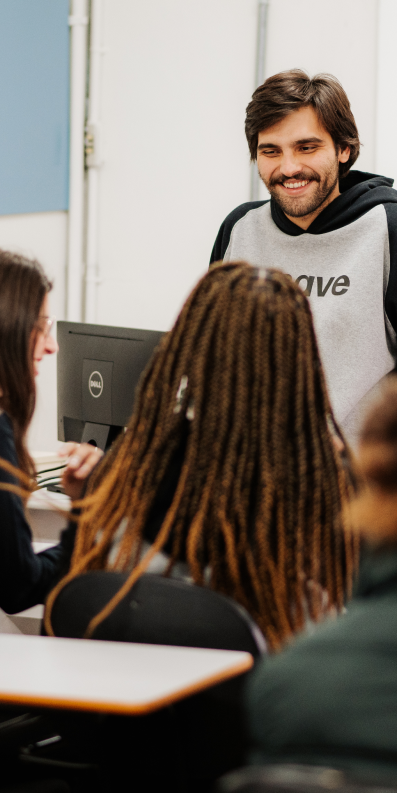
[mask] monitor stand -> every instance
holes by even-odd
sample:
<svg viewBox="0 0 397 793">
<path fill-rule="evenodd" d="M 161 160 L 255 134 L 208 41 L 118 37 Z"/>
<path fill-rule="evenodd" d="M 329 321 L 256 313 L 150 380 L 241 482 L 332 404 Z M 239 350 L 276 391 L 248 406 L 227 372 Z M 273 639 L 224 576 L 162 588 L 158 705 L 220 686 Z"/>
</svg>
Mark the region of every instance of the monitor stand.
<svg viewBox="0 0 397 793">
<path fill-rule="evenodd" d="M 81 443 L 89 443 L 94 446 L 96 446 L 104 451 L 108 449 L 122 429 L 121 427 L 116 427 L 112 425 L 108 425 L 86 422 L 85 423 L 81 439 Z"/>
</svg>

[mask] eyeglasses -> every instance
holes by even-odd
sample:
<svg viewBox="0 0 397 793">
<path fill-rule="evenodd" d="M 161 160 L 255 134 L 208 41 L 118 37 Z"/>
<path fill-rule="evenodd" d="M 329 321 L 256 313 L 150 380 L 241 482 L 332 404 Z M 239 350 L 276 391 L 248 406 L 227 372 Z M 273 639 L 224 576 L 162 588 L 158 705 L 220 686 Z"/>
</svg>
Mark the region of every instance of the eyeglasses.
<svg viewBox="0 0 397 793">
<path fill-rule="evenodd" d="M 46 339 L 49 336 L 56 320 L 56 316 L 48 316 L 42 315 L 38 317 L 37 326 L 44 335 Z"/>
</svg>

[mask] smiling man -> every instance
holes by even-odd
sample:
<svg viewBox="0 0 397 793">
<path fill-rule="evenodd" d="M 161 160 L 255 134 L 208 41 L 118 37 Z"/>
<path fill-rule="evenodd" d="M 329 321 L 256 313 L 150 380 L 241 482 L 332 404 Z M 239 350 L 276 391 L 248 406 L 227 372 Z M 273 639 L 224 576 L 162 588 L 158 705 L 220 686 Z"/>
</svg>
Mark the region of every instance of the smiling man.
<svg viewBox="0 0 397 793">
<path fill-rule="evenodd" d="M 252 160 L 257 162 L 258 171 L 271 196 L 271 200 L 246 203 L 236 208 L 222 224 L 212 252 L 211 263 L 243 259 L 256 266 L 278 268 L 288 273 L 306 292 L 310 299 L 321 354 L 335 415 L 350 439 L 354 441 L 362 412 L 381 379 L 394 368 L 397 325 L 397 191 L 392 188 L 394 180 L 350 169 L 359 155 L 360 141 L 348 98 L 338 80 L 330 75 L 318 75 L 311 80 L 302 70 L 292 70 L 272 76 L 256 90 L 247 109 L 245 130 Z"/>
</svg>

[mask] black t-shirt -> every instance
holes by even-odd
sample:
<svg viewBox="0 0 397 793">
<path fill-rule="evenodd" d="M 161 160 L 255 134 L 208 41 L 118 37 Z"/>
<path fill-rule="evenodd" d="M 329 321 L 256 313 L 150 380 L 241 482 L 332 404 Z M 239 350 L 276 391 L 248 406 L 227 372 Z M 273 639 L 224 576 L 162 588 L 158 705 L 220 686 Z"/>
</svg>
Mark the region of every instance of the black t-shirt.
<svg viewBox="0 0 397 793">
<path fill-rule="evenodd" d="M 0 490 L 0 607 L 9 613 L 15 613 L 43 602 L 61 575 L 67 571 L 73 547 L 76 527 L 73 522 L 64 530 L 60 544 L 35 555 L 32 545 L 32 533 L 26 518 L 23 503 L 18 495 Z M 18 468 L 18 463 L 11 420 L 4 411 L 0 416 L 0 456 Z M 0 482 L 20 484 L 15 478 L 0 468 Z"/>
</svg>

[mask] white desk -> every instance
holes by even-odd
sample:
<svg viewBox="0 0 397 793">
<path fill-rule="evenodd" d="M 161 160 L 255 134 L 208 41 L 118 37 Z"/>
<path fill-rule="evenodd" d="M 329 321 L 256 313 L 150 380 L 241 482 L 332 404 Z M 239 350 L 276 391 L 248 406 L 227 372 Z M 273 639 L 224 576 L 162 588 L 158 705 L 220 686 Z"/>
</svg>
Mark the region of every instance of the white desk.
<svg viewBox="0 0 397 793">
<path fill-rule="evenodd" d="M 39 490 L 32 493 L 27 503 L 27 516 L 33 532 L 34 539 L 38 541 L 51 541 L 55 544 L 59 539 L 60 533 L 67 523 L 67 518 L 58 509 L 66 511 L 70 510 L 70 499 L 65 495 L 44 490 Z"/>
<path fill-rule="evenodd" d="M 2 634 L 0 638 L 0 702 L 21 705 L 136 715 L 151 712 L 248 670 L 253 664 L 252 655 L 244 652 L 112 642 Z"/>
</svg>

